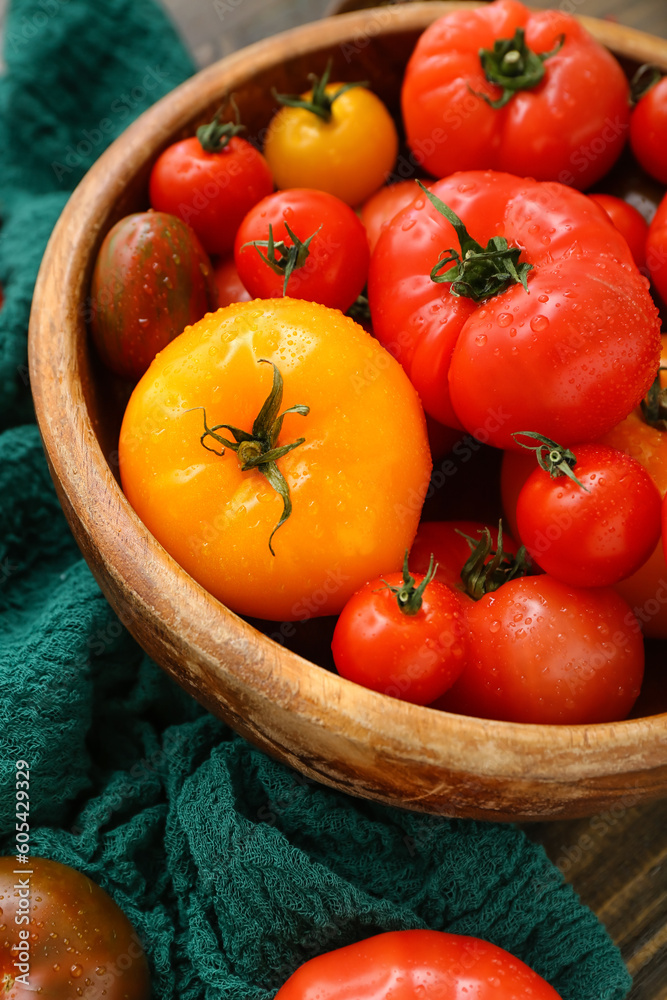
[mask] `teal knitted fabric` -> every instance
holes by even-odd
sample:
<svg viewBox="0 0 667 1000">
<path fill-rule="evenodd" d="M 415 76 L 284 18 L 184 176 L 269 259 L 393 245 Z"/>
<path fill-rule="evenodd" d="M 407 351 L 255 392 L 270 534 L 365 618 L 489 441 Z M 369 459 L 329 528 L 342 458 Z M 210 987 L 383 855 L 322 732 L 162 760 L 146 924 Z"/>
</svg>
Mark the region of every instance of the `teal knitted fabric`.
<svg viewBox="0 0 667 1000">
<path fill-rule="evenodd" d="M 6 296 L 0 319 L 0 852 L 14 853 L 14 761 L 28 760 L 31 773 L 31 851 L 76 866 L 104 886 L 125 910 L 146 943 L 156 997 L 183 1000 L 269 1000 L 283 980 L 306 958 L 386 929 L 429 927 L 482 936 L 516 953 L 550 981 L 565 1000 L 622 1000 L 630 982 L 619 955 L 593 914 L 583 907 L 541 850 L 514 827 L 431 818 L 352 799 L 305 780 L 250 746 L 191 700 L 147 658 L 116 620 L 76 549 L 51 486 L 31 408 L 26 360 L 26 333 L 33 283 L 48 235 L 70 191 L 100 152 L 141 110 L 193 71 L 177 36 L 150 0 L 13 0 L 6 27 L 7 73 L 0 86 L 0 280 Z"/>
</svg>

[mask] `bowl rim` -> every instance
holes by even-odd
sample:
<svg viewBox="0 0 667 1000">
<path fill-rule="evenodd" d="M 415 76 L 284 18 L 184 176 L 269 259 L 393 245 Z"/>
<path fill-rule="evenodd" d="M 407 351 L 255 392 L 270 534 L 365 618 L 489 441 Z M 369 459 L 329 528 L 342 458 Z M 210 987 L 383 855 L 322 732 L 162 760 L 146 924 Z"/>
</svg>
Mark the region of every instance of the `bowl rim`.
<svg viewBox="0 0 667 1000">
<path fill-rule="evenodd" d="M 389 732 L 386 696 L 359 687 L 285 649 L 222 606 L 184 572 L 149 533 L 125 499 L 102 452 L 86 405 L 85 390 L 89 382 L 82 311 L 88 290 L 92 254 L 127 183 L 176 134 L 227 93 L 274 64 L 277 42 L 295 58 L 326 49 L 358 35 L 360 41 L 379 33 L 420 30 L 444 12 L 480 4 L 444 1 L 365 9 L 312 22 L 242 49 L 195 75 L 147 110 L 101 155 L 71 195 L 50 238 L 35 287 L 29 334 L 30 377 L 38 424 L 54 481 L 68 520 L 100 586 L 124 624 L 174 678 L 249 739 L 325 784 L 415 809 L 487 818 L 549 818 L 548 792 L 554 793 L 556 816 L 577 815 L 605 765 L 599 798 L 637 787 L 638 775 L 653 771 L 651 798 L 667 793 L 667 714 L 592 725 L 550 726 L 481 720 L 394 701 Z M 460 774 L 459 800 L 450 786 L 407 789 L 398 797 L 353 779 L 357 768 L 362 776 L 372 735 L 375 755 L 395 761 L 405 757 L 435 774 L 444 768 L 454 784 Z M 612 23 L 579 18 L 598 39 L 629 59 L 660 61 L 667 70 L 667 42 Z M 477 808 L 473 774 L 484 784 L 502 781 L 516 804 L 508 811 L 500 793 Z M 526 809 L 530 789 L 543 788 L 543 801 Z M 351 757 L 346 778 L 341 770 L 343 747 Z M 321 759 L 309 759 L 308 746 L 315 739 Z M 159 585 L 166 577 L 171 582 L 167 593 Z M 569 789 L 563 804 L 561 783 Z"/>
</svg>

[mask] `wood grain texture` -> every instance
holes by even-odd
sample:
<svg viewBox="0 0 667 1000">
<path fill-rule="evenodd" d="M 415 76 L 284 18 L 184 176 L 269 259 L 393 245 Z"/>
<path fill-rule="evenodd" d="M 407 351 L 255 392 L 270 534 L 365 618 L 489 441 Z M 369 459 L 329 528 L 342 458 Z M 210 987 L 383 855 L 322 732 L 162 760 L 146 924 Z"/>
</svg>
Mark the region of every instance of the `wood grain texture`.
<svg viewBox="0 0 667 1000">
<path fill-rule="evenodd" d="M 607 809 L 631 795 L 640 801 L 667 795 L 667 714 L 658 714 L 608 725 L 557 727 L 517 725 L 459 717 L 395 701 L 353 685 L 272 641 L 214 600 L 173 562 L 133 513 L 117 485 L 114 462 L 119 413 L 109 381 L 91 354 L 83 321 L 92 264 L 103 235 L 118 218 L 147 204 L 147 176 L 157 154 L 174 138 L 189 134 L 219 106 L 222 95 L 233 91 L 251 137 L 259 135 L 273 110 L 272 86 L 285 93 L 300 89 L 309 71 L 322 71 L 329 56 L 334 58 L 334 74 L 349 79 L 366 78 L 391 108 L 396 108 L 404 64 L 421 29 L 435 17 L 460 5 L 432 2 L 341 16 L 302 27 L 234 54 L 190 80 L 143 115 L 94 165 L 68 203 L 49 243 L 36 288 L 30 331 L 31 381 L 41 433 L 62 504 L 83 553 L 114 609 L 151 656 L 195 697 L 258 746 L 313 778 L 352 793 L 426 812 L 491 819 L 576 817 Z M 666 44 L 591 21 L 590 27 L 630 59 L 648 54 L 667 68 Z"/>
<path fill-rule="evenodd" d="M 618 801 L 613 807 L 587 819 L 547 824 L 527 824 L 524 829 L 531 838 L 543 844 L 549 856 L 576 890 L 583 902 L 594 910 L 619 947 L 634 981 L 628 1000 L 667 1000 L 667 801 L 643 806 L 631 795 Z"/>
</svg>

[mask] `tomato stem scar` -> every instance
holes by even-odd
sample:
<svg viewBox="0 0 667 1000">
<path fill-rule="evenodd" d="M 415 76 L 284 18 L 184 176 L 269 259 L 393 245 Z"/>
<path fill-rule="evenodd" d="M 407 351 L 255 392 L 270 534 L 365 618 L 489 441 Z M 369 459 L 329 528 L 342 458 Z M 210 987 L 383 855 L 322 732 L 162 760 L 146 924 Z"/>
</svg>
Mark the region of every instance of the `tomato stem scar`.
<svg viewBox="0 0 667 1000">
<path fill-rule="evenodd" d="M 329 84 L 333 61 L 329 59 L 324 73 L 320 79 L 313 73 L 308 74 L 308 79 L 311 83 L 311 98 L 308 99 L 300 95 L 288 95 L 279 93 L 272 87 L 272 95 L 281 105 L 290 107 L 299 108 L 309 111 L 328 123 L 332 116 L 331 108 L 336 99 L 352 88 L 369 86 L 367 81 L 342 84 L 334 93 L 326 94 L 326 88 Z"/>
<path fill-rule="evenodd" d="M 309 247 L 312 240 L 322 229 L 322 224 L 304 241 L 299 238 L 285 221 L 285 228 L 293 244 L 289 245 L 282 240 L 275 242 L 272 225 L 269 223 L 269 240 L 254 240 L 243 244 L 240 249 L 242 250 L 247 246 L 254 246 L 262 260 L 278 275 L 284 275 L 282 294 L 287 295 L 287 287 L 289 279 L 294 271 L 304 266 L 310 252 Z M 262 253 L 260 247 L 266 247 L 266 253 Z"/>
<path fill-rule="evenodd" d="M 500 293 L 513 284 L 521 283 L 528 293 L 527 274 L 534 266 L 527 262 L 519 262 L 521 247 L 510 247 L 505 237 L 492 237 L 485 248 L 472 238 L 458 215 L 418 180 L 418 184 L 436 210 L 452 224 L 459 239 L 460 253 L 452 247 L 440 257 L 430 272 L 431 280 L 437 283 L 449 282 L 451 294 L 470 298 L 478 302 Z M 454 267 L 448 268 L 453 263 Z"/>
<path fill-rule="evenodd" d="M 498 525 L 498 542 L 495 550 L 489 528 L 484 528 L 478 540 L 457 529 L 457 533 L 467 540 L 471 550 L 471 554 L 461 570 L 460 576 L 464 584 L 466 593 L 474 600 L 478 600 L 486 594 L 497 590 L 505 583 L 518 577 L 529 575 L 530 569 L 530 562 L 527 551 L 522 544 L 515 555 L 505 552 L 503 546 L 502 519 Z M 493 557 L 487 562 L 489 556 Z"/>
<path fill-rule="evenodd" d="M 513 433 L 512 437 L 520 447 L 534 451 L 539 465 L 544 470 L 554 479 L 564 474 L 585 491 L 590 492 L 580 481 L 572 471 L 576 463 L 576 456 L 571 450 L 561 446 L 552 440 L 536 432 L 526 431 Z M 538 445 L 520 442 L 519 437 L 527 437 L 537 441 Z"/>
<path fill-rule="evenodd" d="M 311 411 L 307 405 L 297 404 L 279 414 L 283 393 L 283 382 L 281 374 L 274 362 L 266 359 L 259 359 L 258 363 L 272 364 L 273 370 L 273 381 L 272 388 L 253 424 L 252 433 L 224 423 L 209 428 L 204 407 L 195 407 L 204 413 L 204 432 L 199 439 L 203 447 L 217 455 L 223 456 L 227 447 L 236 452 L 242 472 L 256 468 L 283 499 L 283 514 L 269 536 L 269 547 L 271 554 L 275 556 L 272 540 L 275 533 L 289 517 L 292 511 L 292 504 L 288 485 L 276 464 L 277 460 L 303 443 L 306 439 L 302 437 L 291 443 L 276 447 L 276 442 L 281 430 L 284 417 L 289 413 L 296 413 L 305 416 Z M 205 440 L 209 436 L 223 446 L 221 452 L 209 446 Z M 230 431 L 235 440 L 230 440 L 217 433 L 222 428 Z"/>
<path fill-rule="evenodd" d="M 196 136 L 205 151 L 214 153 L 222 151 L 228 144 L 231 138 L 245 130 L 245 126 L 240 123 L 240 113 L 232 95 L 217 111 L 212 121 L 205 125 L 199 126 L 196 131 Z M 229 102 L 234 110 L 236 122 L 222 122 L 222 116 Z"/>
<path fill-rule="evenodd" d="M 526 45 L 524 27 L 517 27 L 512 39 L 497 39 L 492 50 L 486 49 L 479 49 L 479 57 L 486 79 L 491 83 L 502 88 L 502 95 L 495 101 L 482 92 L 471 91 L 477 96 L 483 99 L 494 109 L 498 109 L 507 104 L 517 91 L 533 89 L 540 83 L 545 73 L 544 62 L 559 52 L 565 42 L 565 34 L 560 35 L 555 46 L 547 53 L 535 53 Z"/>
<path fill-rule="evenodd" d="M 389 589 L 396 597 L 399 608 L 404 615 L 415 616 L 421 608 L 424 591 L 434 577 L 438 567 L 434 562 L 434 556 L 431 554 L 428 570 L 420 584 L 415 587 L 415 578 L 409 573 L 408 564 L 408 551 L 406 548 L 403 566 L 403 584 L 399 587 L 393 587 L 381 578 L 386 585 L 385 589 Z"/>
</svg>

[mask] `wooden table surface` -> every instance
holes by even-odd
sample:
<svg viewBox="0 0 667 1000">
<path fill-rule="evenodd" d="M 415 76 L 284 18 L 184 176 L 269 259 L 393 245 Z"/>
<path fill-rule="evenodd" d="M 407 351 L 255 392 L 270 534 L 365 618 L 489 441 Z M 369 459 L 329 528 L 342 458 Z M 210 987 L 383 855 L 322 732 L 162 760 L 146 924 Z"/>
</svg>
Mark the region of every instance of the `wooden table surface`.
<svg viewBox="0 0 667 1000">
<path fill-rule="evenodd" d="M 543 844 L 549 856 L 602 921 L 619 946 L 635 983 L 628 1000 L 667 1000 L 667 801 L 638 807 L 629 799 L 611 811 L 583 820 L 524 825 L 527 835 Z M 334 4 L 330 0 L 163 0 L 187 41 L 198 65 L 203 66 L 244 45 L 284 29 L 323 16 Z M 608 18 L 667 38 L 667 0 L 532 0 L 531 7 L 556 7 L 572 13 Z"/>
</svg>

